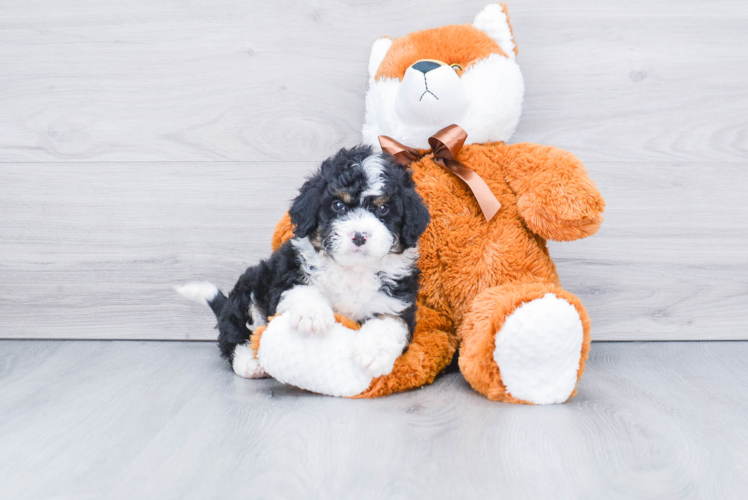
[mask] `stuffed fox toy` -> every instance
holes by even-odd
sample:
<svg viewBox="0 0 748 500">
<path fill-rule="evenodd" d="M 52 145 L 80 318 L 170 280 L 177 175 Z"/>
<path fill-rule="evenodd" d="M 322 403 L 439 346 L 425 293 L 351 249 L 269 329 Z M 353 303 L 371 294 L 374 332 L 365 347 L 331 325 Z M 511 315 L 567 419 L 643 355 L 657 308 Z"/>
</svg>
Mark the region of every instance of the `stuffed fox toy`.
<svg viewBox="0 0 748 500">
<path fill-rule="evenodd" d="M 421 287 L 418 304 L 417 325 L 410 348 L 396 360 L 391 373 L 366 382 L 366 388 L 352 397 L 376 397 L 429 384 L 457 356 L 460 371 L 474 389 L 495 401 L 543 404 L 564 402 L 573 395 L 590 348 L 590 320 L 579 299 L 562 288 L 545 240 L 570 241 L 594 234 L 601 224 L 604 201 L 578 159 L 564 150 L 530 143 L 508 144 L 520 117 L 524 92 L 523 78 L 516 60 L 518 54 L 506 5 L 489 5 L 469 24 L 447 26 L 416 32 L 397 39 L 381 38 L 374 43 L 368 64 L 369 78 L 363 141 L 393 154 L 405 153 L 419 193 L 429 207 L 431 222 L 420 241 Z M 277 226 L 272 243 L 276 247 L 293 235 L 287 216 Z M 264 367 L 272 376 L 284 367 Z M 255 338 L 253 346 L 261 351 L 263 338 Z"/>
</svg>

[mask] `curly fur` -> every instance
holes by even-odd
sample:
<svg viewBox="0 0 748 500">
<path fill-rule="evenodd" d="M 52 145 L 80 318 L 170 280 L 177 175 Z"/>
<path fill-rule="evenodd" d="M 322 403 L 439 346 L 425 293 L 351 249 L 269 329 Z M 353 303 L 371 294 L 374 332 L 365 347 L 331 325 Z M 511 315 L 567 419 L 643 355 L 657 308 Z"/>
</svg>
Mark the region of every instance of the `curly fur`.
<svg viewBox="0 0 748 500">
<path fill-rule="evenodd" d="M 409 165 L 418 191 L 427 203 L 432 220 L 420 241 L 421 286 L 418 298 L 418 320 L 408 352 L 398 358 L 391 373 L 373 380 L 369 388 L 356 397 L 377 397 L 429 384 L 449 364 L 459 346 L 459 369 L 476 390 L 494 400 L 518 403 L 533 402 L 514 397 L 505 386 L 495 357 L 496 341 L 508 319 L 520 306 L 551 294 L 569 304 L 578 315 L 582 330 L 577 378 L 581 377 L 590 347 L 590 321 L 579 299 L 562 288 L 545 240 L 569 241 L 593 235 L 600 226 L 605 203 L 580 161 L 570 153 L 552 147 L 533 144 L 507 144 L 519 118 L 523 93 L 522 78 L 515 60 L 516 48 L 506 6 L 491 5 L 478 15 L 472 25 L 447 26 L 414 33 L 395 39 L 378 39 L 370 56 L 370 87 L 366 103 L 366 122 L 363 129 L 364 141 L 375 146 L 379 134 L 387 135 L 407 145 L 422 149 L 423 157 Z M 455 159 L 481 176 L 501 203 L 501 210 L 487 223 L 470 189 L 453 174 L 436 164 L 425 150 L 428 137 L 441 128 L 434 123 L 407 124 L 398 113 L 398 93 L 408 85 L 408 75 L 416 75 L 415 83 L 428 84 L 431 73 L 454 81 L 458 76 L 471 91 L 472 102 L 466 114 L 449 115 L 453 107 L 440 108 L 448 114 L 439 119 L 462 126 L 468 133 L 468 140 Z M 286 217 L 277 225 L 272 244 L 277 245 L 290 236 L 291 221 Z M 422 60 L 433 61 L 419 77 L 413 67 Z M 452 75 L 443 67 L 457 64 Z M 444 86 L 459 92 L 459 85 Z M 552 401 L 564 400 L 566 394 Z M 406 116 L 410 121 L 418 114 Z M 554 331 L 544 332 L 552 338 Z"/>
<path fill-rule="evenodd" d="M 219 346 L 223 356 L 232 362 L 237 346 L 248 344 L 251 331 L 266 324 L 267 318 L 281 312 L 305 316 L 295 318 L 296 326 L 318 333 L 334 321 L 333 313 L 343 314 L 361 323 L 380 316 L 397 316 L 407 327 L 406 345 L 416 325 L 416 300 L 419 279 L 417 242 L 429 222 L 429 213 L 416 191 L 410 173 L 399 164 L 365 146 L 342 150 L 327 160 L 302 186 L 289 211 L 294 228 L 293 238 L 278 246 L 269 258 L 246 270 L 227 297 L 212 285 L 203 283 L 180 286 L 178 291 L 188 298 L 205 300 L 218 317 Z M 330 310 L 328 319 L 325 315 L 326 308 Z"/>
</svg>

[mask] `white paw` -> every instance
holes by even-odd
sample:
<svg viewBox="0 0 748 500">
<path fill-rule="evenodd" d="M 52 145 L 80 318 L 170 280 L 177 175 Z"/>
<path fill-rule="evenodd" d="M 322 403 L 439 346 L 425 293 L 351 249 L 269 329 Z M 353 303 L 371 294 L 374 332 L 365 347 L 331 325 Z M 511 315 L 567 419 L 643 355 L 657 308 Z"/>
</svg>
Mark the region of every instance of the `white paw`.
<svg viewBox="0 0 748 500">
<path fill-rule="evenodd" d="M 277 308 L 277 313 L 282 314 L 288 312 L 290 317 L 291 326 L 300 333 L 317 335 L 327 332 L 335 323 L 334 313 L 328 301 L 316 288 L 309 286 L 297 286 L 283 294 L 282 298 Z"/>
<path fill-rule="evenodd" d="M 302 310 L 295 309 L 290 311 L 290 319 L 292 327 L 301 333 L 315 335 L 319 335 L 325 333 L 334 325 L 335 321 L 333 310 L 329 307 L 321 307 L 317 309 L 309 308 Z"/>
<path fill-rule="evenodd" d="M 259 361 L 255 357 L 255 353 L 246 343 L 245 345 L 236 345 L 234 352 L 232 366 L 235 373 L 241 377 L 249 379 L 253 379 L 266 377 L 267 375 L 265 371 L 260 365 Z"/>
<path fill-rule="evenodd" d="M 372 377 L 377 377 L 388 374 L 392 371 L 395 361 L 402 353 L 406 345 L 408 332 L 407 326 L 400 318 L 385 317 L 372 319 L 363 324 L 355 340 L 353 353 L 354 359 L 361 368 Z"/>
<path fill-rule="evenodd" d="M 502 380 L 509 393 L 516 398 L 538 404 L 562 403 L 568 399 L 575 387 L 580 363 L 583 334 L 583 326 L 577 310 L 568 302 L 550 293 L 541 298 L 533 300 L 520 306 L 509 316 L 496 336 L 494 358 L 499 368 Z"/>
</svg>

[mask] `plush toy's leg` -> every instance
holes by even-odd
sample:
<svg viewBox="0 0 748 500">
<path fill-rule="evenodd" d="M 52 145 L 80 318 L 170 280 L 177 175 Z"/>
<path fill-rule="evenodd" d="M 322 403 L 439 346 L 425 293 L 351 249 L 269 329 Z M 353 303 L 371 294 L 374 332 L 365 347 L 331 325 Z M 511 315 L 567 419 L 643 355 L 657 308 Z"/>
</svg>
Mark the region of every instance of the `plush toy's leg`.
<svg viewBox="0 0 748 500">
<path fill-rule="evenodd" d="M 462 341 L 459 360 L 460 370 L 472 387 L 492 400 L 517 403 L 551 404 L 564 402 L 574 394 L 576 383 L 581 377 L 590 347 L 590 326 L 589 317 L 577 297 L 555 285 L 546 283 L 533 283 L 489 288 L 475 298 L 459 332 Z"/>
</svg>

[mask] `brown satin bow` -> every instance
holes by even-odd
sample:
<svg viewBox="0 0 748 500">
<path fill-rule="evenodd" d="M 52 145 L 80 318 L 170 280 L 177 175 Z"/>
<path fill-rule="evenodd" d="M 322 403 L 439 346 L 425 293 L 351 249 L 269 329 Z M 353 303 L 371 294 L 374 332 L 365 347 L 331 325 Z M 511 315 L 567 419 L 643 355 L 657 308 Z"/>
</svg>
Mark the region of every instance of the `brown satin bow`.
<svg viewBox="0 0 748 500">
<path fill-rule="evenodd" d="M 440 130 L 428 139 L 432 151 L 430 155 L 435 163 L 450 171 L 467 184 L 473 193 L 487 221 L 491 220 L 502 206 L 487 184 L 476 172 L 457 161 L 456 157 L 463 145 L 467 137 L 467 133 L 460 126 L 453 124 Z M 406 166 L 426 155 L 420 154 L 418 150 L 402 144 L 390 137 L 381 135 L 378 140 L 383 151 L 393 156 L 397 161 Z"/>
</svg>

